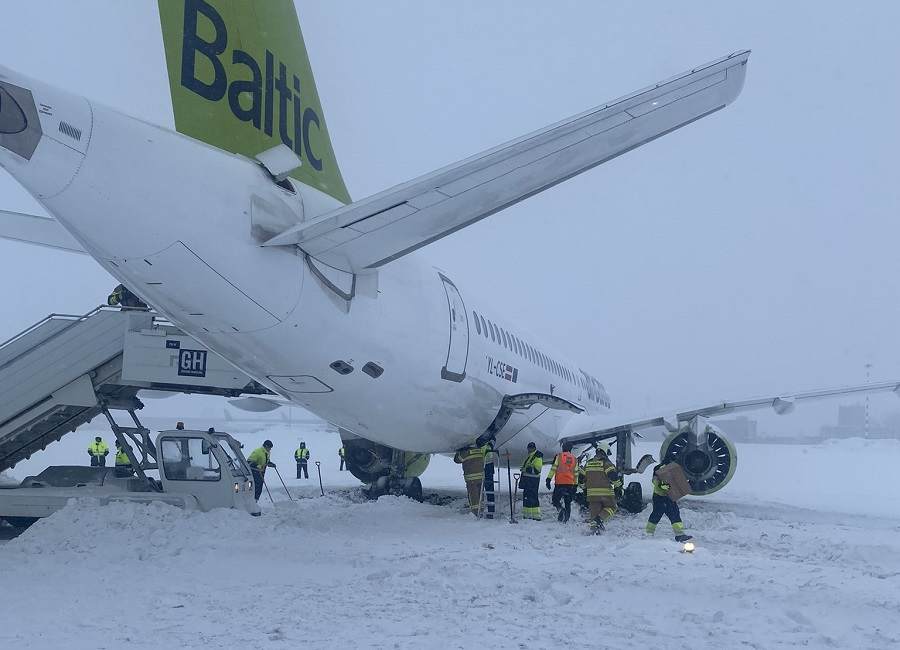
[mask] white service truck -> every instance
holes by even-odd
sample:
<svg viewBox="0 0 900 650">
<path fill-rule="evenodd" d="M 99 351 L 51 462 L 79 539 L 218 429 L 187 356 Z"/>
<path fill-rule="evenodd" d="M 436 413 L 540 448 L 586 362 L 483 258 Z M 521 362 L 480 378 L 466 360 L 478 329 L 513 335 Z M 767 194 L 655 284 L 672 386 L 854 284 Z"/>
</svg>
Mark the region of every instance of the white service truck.
<svg viewBox="0 0 900 650">
<path fill-rule="evenodd" d="M 101 505 L 113 502 L 147 503 L 157 501 L 190 510 L 207 511 L 216 508 L 236 508 L 257 516 L 261 512 L 254 498 L 254 485 L 251 471 L 237 441 L 227 433 L 184 430 L 170 430 L 159 433 L 154 448 L 148 450 L 157 462 L 152 465 L 141 463 L 129 448 L 129 454 L 138 466 L 135 472 L 132 468 L 71 466 L 52 466 L 35 476 L 28 477 L 18 485 L 0 486 L 0 519 L 16 527 L 25 527 L 63 508 L 73 498 L 95 498 Z M 146 474 L 145 469 L 158 469 L 159 479 Z"/>
</svg>

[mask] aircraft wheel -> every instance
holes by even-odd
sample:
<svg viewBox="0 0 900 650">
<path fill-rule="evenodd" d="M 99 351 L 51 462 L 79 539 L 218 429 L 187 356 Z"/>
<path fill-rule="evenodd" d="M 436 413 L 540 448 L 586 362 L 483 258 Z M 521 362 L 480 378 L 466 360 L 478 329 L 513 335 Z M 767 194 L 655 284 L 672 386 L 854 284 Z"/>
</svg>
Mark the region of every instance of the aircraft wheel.
<svg viewBox="0 0 900 650">
<path fill-rule="evenodd" d="M 372 483 L 371 483 L 367 491 L 367 495 L 369 499 L 375 500 L 388 493 L 390 488 L 389 477 L 385 476 L 380 476 Z"/>
<path fill-rule="evenodd" d="M 405 485 L 402 493 L 409 498 L 419 502 L 423 502 L 423 488 L 420 479 L 417 477 L 405 480 Z"/>
<path fill-rule="evenodd" d="M 640 513 L 644 509 L 644 505 L 642 491 L 642 487 L 640 483 L 636 481 L 631 481 L 624 491 L 622 497 L 619 501 L 619 507 L 628 512 L 634 514 Z"/>
</svg>

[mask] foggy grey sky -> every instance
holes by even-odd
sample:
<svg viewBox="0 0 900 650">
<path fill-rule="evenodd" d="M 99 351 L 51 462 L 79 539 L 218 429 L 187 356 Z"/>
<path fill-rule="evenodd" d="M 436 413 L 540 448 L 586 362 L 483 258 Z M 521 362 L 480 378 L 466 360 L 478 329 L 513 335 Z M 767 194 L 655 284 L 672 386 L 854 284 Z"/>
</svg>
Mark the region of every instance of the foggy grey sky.
<svg viewBox="0 0 900 650">
<path fill-rule="evenodd" d="M 332 137 L 348 187 L 357 199 L 738 49 L 753 48 L 744 94 L 727 109 L 427 247 L 426 254 L 464 287 L 482 288 L 489 300 L 602 379 L 617 407 L 629 412 L 864 380 L 864 362 L 875 363 L 875 378 L 900 378 L 898 236 L 897 152 L 900 148 L 900 93 L 895 82 L 900 49 L 896 36 L 900 3 L 762 2 L 474 2 L 299 0 L 297 4 Z M 172 117 L 155 1 L 29 1 L 0 25 L 0 63 L 169 127 Z M 0 241 L 0 340 L 52 311 L 82 313 L 103 300 L 114 282 L 91 259 Z M 0 208 L 37 211 L 34 202 L 5 175 L 0 176 Z M 873 402 L 885 411 L 900 406 L 884 398 Z M 821 407 L 829 420 L 838 403 Z"/>
</svg>

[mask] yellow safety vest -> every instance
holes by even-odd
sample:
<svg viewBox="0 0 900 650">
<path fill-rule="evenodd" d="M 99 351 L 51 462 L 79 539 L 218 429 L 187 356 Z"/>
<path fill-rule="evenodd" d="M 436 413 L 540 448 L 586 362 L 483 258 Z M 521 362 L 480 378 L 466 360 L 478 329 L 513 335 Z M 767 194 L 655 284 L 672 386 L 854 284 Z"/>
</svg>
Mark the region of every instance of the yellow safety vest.
<svg viewBox="0 0 900 650">
<path fill-rule="evenodd" d="M 521 468 L 521 473 L 525 475 L 536 476 L 540 476 L 543 465 L 543 459 L 541 454 L 538 450 L 528 455 Z"/>
<path fill-rule="evenodd" d="M 471 447 L 461 452 L 457 452 L 454 458 L 454 462 L 463 465 L 464 480 L 467 482 L 474 481 L 479 481 L 484 479 L 484 468 L 486 447 Z"/>
<path fill-rule="evenodd" d="M 104 456 L 109 450 L 108 446 L 104 441 L 98 442 L 95 441 L 89 444 L 88 451 L 93 456 Z"/>
<path fill-rule="evenodd" d="M 270 458 L 270 454 L 265 447 L 259 447 L 253 451 L 247 459 L 249 464 L 254 467 L 262 474 L 264 474 Z"/>
</svg>

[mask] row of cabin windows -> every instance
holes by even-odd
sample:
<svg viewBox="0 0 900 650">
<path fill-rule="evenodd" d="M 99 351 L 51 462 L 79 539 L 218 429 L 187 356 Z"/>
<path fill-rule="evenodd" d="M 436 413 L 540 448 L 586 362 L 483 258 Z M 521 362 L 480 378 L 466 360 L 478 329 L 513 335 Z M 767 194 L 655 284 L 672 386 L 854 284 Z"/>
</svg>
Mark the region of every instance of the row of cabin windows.
<svg viewBox="0 0 900 650">
<path fill-rule="evenodd" d="M 527 343 L 481 316 L 477 312 L 472 311 L 477 333 L 500 345 L 552 373 L 574 385 L 581 385 L 585 390 L 589 390 L 585 379 L 576 374 L 566 367 L 540 352 Z"/>
</svg>

